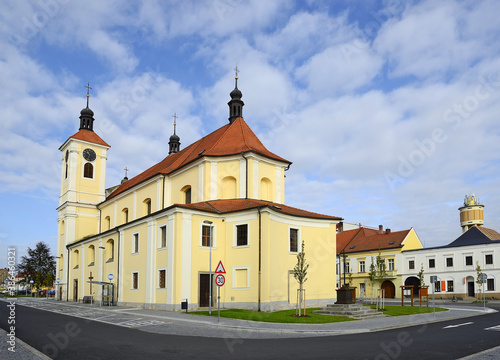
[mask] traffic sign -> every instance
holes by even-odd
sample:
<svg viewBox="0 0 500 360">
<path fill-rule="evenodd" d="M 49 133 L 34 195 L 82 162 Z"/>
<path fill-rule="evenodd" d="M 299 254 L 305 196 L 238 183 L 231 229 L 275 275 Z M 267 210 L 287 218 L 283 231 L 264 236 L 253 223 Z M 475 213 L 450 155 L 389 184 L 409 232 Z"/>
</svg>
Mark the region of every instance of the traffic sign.
<svg viewBox="0 0 500 360">
<path fill-rule="evenodd" d="M 484 273 L 481 273 L 479 276 L 479 277 L 482 282 L 482 283 L 486 283 L 487 281 L 487 279 L 488 275 Z"/>
<path fill-rule="evenodd" d="M 430 276 L 430 282 L 434 284 L 435 283 L 438 281 L 437 278 L 437 276 Z"/>
<path fill-rule="evenodd" d="M 30 280 L 30 284 L 33 284 L 34 282 L 34 280 Z"/>
<path fill-rule="evenodd" d="M 57 278 L 56 281 L 57 284 L 61 283 L 60 282 L 60 278 Z"/>
<path fill-rule="evenodd" d="M 110 281 L 114 279 L 114 275 L 113 274 L 109 274 L 108 277 L 108 278 Z"/>
<path fill-rule="evenodd" d="M 4 280 L 5 283 L 8 283 L 9 282 L 9 278 L 7 276 Z"/>
<path fill-rule="evenodd" d="M 224 275 L 220 274 L 218 274 L 215 279 L 216 285 L 219 286 L 219 287 L 224 285 L 225 283 L 225 279 Z"/>
<path fill-rule="evenodd" d="M 224 267 L 221 260 L 220 262 L 219 260 L 219 262 L 216 268 L 215 273 L 218 274 L 225 274 L 226 272 Z"/>
</svg>

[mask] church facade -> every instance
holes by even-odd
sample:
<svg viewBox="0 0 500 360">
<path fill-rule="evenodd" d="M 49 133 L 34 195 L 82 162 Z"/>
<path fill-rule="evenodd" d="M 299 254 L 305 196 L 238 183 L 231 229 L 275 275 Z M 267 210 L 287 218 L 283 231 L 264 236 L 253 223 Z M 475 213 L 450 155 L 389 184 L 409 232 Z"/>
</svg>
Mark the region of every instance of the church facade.
<svg viewBox="0 0 500 360">
<path fill-rule="evenodd" d="M 341 217 L 319 214 L 285 205 L 285 171 L 289 169 L 291 162 L 267 150 L 242 117 L 243 102 L 237 84 L 230 94 L 228 123 L 181 150 L 179 136 L 174 132 L 169 141 L 169 154 L 163 160 L 131 179 L 124 179 L 120 185 L 106 189 L 106 164 L 110 146 L 93 131 L 94 114 L 88 105 L 81 111 L 79 131 L 73 135 L 60 147 L 62 164 L 60 201 L 58 209 L 57 298 L 64 301 L 80 301 L 92 297 L 92 301 L 171 310 L 179 310 L 182 302 L 187 302 L 189 309 L 204 308 L 216 304 L 215 270 L 220 261 L 224 267 L 225 284 L 220 288 L 221 308 L 244 308 L 266 311 L 296 306 L 298 284 L 292 273 L 304 241 L 307 260 L 310 265 L 305 285 L 307 305 L 323 305 L 335 299 L 336 275 L 336 229 Z"/>
</svg>

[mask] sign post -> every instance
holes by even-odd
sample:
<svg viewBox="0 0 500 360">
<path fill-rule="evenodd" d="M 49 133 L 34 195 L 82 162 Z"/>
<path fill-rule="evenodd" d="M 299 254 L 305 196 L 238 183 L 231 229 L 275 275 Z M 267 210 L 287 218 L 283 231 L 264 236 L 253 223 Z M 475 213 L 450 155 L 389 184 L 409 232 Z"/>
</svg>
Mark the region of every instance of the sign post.
<svg viewBox="0 0 500 360">
<path fill-rule="evenodd" d="M 432 285 L 432 293 L 433 311 L 433 317 L 435 317 L 435 305 L 434 296 L 435 288 L 435 284 L 438 280 L 437 281 L 437 276 L 430 276 L 430 281 Z"/>
<path fill-rule="evenodd" d="M 487 274 L 483 273 L 481 273 L 480 276 L 479 275 L 482 284 L 483 292 L 483 309 L 485 312 L 485 284 L 487 281 Z"/>
<path fill-rule="evenodd" d="M 225 283 L 225 278 L 223 274 L 226 274 L 225 269 L 221 261 L 220 260 L 216 268 L 215 273 L 217 274 L 215 280 L 216 284 L 218 287 L 218 323 L 220 320 L 220 289 Z"/>
</svg>

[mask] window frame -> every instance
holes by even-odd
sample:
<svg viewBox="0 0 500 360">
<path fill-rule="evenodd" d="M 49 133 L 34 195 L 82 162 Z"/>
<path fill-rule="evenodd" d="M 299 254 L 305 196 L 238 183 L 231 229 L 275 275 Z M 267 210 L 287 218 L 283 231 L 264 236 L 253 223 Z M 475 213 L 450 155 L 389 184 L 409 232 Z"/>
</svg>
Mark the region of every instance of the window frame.
<svg viewBox="0 0 500 360">
<path fill-rule="evenodd" d="M 160 224 L 158 227 L 158 249 L 163 249 L 167 248 L 167 241 L 168 237 L 167 228 L 168 230 L 167 224 Z M 163 228 L 164 230 L 165 237 L 163 239 Z"/>
<path fill-rule="evenodd" d="M 447 292 L 454 292 L 454 280 L 446 280 L 446 286 Z"/>
<path fill-rule="evenodd" d="M 485 265 L 493 265 L 493 254 L 485 254 Z M 491 262 L 488 262 L 488 259 L 491 259 Z"/>
<path fill-rule="evenodd" d="M 465 258 L 465 266 L 473 266 L 474 264 L 473 260 L 473 256 L 471 255 L 466 255 Z M 470 259 L 470 264 L 468 264 L 468 260 Z"/>
<path fill-rule="evenodd" d="M 411 270 L 415 270 L 415 260 L 411 259 L 413 260 L 408 260 L 408 269 Z"/>
<path fill-rule="evenodd" d="M 94 166 L 91 162 L 87 162 L 84 164 L 83 171 L 83 178 L 88 179 L 94 179 Z M 86 176 L 89 175 L 89 171 L 91 176 Z"/>
<path fill-rule="evenodd" d="M 486 287 L 486 291 L 495 291 L 495 278 L 487 278 Z M 491 288 L 490 286 L 491 284 Z"/>
<path fill-rule="evenodd" d="M 436 264 L 435 260 L 437 259 L 433 258 L 429 258 L 428 261 L 428 265 L 429 269 L 434 268 L 436 268 Z M 432 265 L 431 267 L 431 263 L 432 261 Z"/>
<path fill-rule="evenodd" d="M 447 256 L 449 257 L 445 257 L 445 262 L 446 268 L 449 268 L 454 266 L 454 260 L 452 256 Z"/>
<path fill-rule="evenodd" d="M 365 273 L 366 271 L 366 265 L 365 260 L 361 260 L 358 262 L 359 268 L 359 273 Z"/>
<path fill-rule="evenodd" d="M 131 274 L 131 290 L 139 290 L 139 271 L 132 271 Z"/>
<path fill-rule="evenodd" d="M 216 250 L 217 246 L 217 233 L 216 229 L 217 229 L 215 222 L 211 224 L 206 224 L 201 221 L 200 224 L 200 240 L 199 247 L 201 248 L 208 249 L 211 247 L 208 245 L 203 245 L 203 241 L 204 237 L 203 231 L 204 227 L 212 228 L 212 244 L 211 248 Z"/>
<path fill-rule="evenodd" d="M 250 267 L 248 266 L 234 266 L 233 269 L 232 274 L 233 272 L 232 280 L 233 278 L 232 285 L 232 290 L 249 290 L 250 288 Z M 246 282 L 247 286 L 245 287 L 236 287 L 236 271 L 238 270 L 246 270 L 247 278 Z"/>
<path fill-rule="evenodd" d="M 386 271 L 395 271 L 395 259 L 387 259 L 387 268 L 388 270 Z"/>
<path fill-rule="evenodd" d="M 139 252 L 139 242 L 140 238 L 139 236 L 139 232 L 136 232 L 132 234 L 132 241 L 131 254 L 134 255 L 138 254 Z"/>
<path fill-rule="evenodd" d="M 158 268 L 157 275 L 157 289 L 162 290 L 168 289 L 167 288 L 167 277 L 166 279 L 167 272 L 167 268 L 165 267 L 161 268 Z M 161 273 L 164 272 L 164 277 L 163 281 L 164 281 L 163 287 L 160 285 L 162 285 L 161 280 Z"/>
<path fill-rule="evenodd" d="M 249 241 L 249 231 L 250 227 L 248 223 L 244 223 L 234 224 L 234 232 L 233 247 L 237 248 L 248 247 L 250 246 Z M 239 240 L 239 229 L 244 228 L 242 227 L 246 227 L 246 232 L 245 237 L 246 243 L 244 244 L 238 244 Z"/>
<path fill-rule="evenodd" d="M 293 227 L 289 227 L 288 238 L 288 250 L 289 254 L 293 254 L 295 255 L 299 253 L 299 249 L 301 249 L 301 243 L 300 228 Z M 292 232 L 293 230 L 296 234 L 296 251 L 293 251 L 292 248 Z"/>
</svg>

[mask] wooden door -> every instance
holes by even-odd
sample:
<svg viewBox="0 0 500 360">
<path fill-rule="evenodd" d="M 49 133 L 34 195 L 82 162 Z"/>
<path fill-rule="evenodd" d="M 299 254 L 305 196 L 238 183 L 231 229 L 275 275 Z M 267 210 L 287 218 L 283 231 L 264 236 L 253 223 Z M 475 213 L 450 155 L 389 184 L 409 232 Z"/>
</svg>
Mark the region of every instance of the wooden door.
<svg viewBox="0 0 500 360">
<path fill-rule="evenodd" d="M 210 274 L 200 274 L 200 280 L 199 285 L 200 285 L 199 289 L 200 289 L 199 307 L 208 307 L 209 305 L 209 301 L 210 279 Z M 213 306 L 214 299 L 213 294 L 212 297 L 212 304 Z M 212 291 L 213 293 L 214 284 L 212 284 Z M 212 274 L 212 278 L 213 280 L 213 276 Z"/>
<path fill-rule="evenodd" d="M 383 282 L 381 286 L 382 289 L 385 289 L 385 298 L 394 298 L 395 296 L 395 287 L 393 283 L 391 281 L 387 280 Z"/>
</svg>

